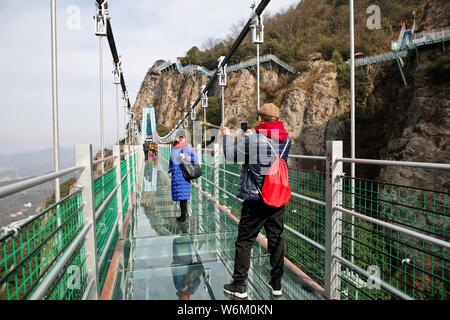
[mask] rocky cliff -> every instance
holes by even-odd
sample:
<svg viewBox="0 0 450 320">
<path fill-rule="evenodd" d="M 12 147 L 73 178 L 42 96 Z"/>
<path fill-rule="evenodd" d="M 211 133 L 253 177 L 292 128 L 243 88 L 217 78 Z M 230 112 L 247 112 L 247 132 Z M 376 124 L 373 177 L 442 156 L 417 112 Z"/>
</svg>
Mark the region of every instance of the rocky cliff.
<svg viewBox="0 0 450 320">
<path fill-rule="evenodd" d="M 296 153 L 307 154 L 325 154 L 324 144 L 327 138 L 343 138 L 343 123 L 335 120 L 349 111 L 348 99 L 343 99 L 339 91 L 336 68 L 332 62 L 316 59 L 309 60 L 307 71 L 295 76 L 289 75 L 275 67 L 266 67 L 262 69 L 261 83 L 262 89 L 262 99 L 276 101 L 280 106 L 282 116 L 293 139 Z M 135 104 L 135 111 L 139 121 L 142 108 L 151 104 L 156 108 L 159 118 L 159 122 L 170 128 L 175 125 L 182 114 L 188 110 L 191 101 L 195 100 L 200 91 L 201 85 L 207 82 L 206 76 L 196 73 L 181 75 L 175 72 L 160 75 L 156 72 L 156 68 L 152 66 L 145 78 Z M 225 94 L 225 122 L 228 127 L 238 127 L 241 121 L 248 121 L 251 125 L 256 119 L 256 74 L 251 70 L 244 69 L 230 74 Z M 211 92 L 211 96 L 220 101 L 220 90 L 217 85 Z"/>
<path fill-rule="evenodd" d="M 421 51 L 420 58 L 422 62 L 418 65 L 414 56 L 409 58 L 406 70 L 409 84 L 408 88 L 404 88 L 396 65 L 392 63 L 384 67 L 377 79 L 370 79 L 369 75 L 358 80 L 357 126 L 357 156 L 365 158 L 383 158 L 409 161 L 446 162 L 450 159 L 449 148 L 449 103 L 450 96 L 448 82 L 438 85 L 434 84 L 427 72 L 427 66 L 438 57 L 445 57 L 440 48 L 432 48 Z M 295 76 L 289 75 L 275 67 L 263 67 L 262 72 L 262 100 L 276 102 L 280 107 L 282 116 L 294 142 L 293 152 L 297 154 L 320 155 L 325 154 L 325 144 L 328 139 L 344 140 L 346 147 L 345 152 L 348 156 L 350 107 L 349 91 L 339 83 L 335 65 L 316 54 L 311 56 L 304 71 Z M 173 127 L 199 94 L 201 86 L 207 82 L 207 77 L 199 73 L 181 75 L 175 72 L 159 75 L 154 65 L 148 72 L 143 82 L 134 107 L 139 123 L 143 106 L 153 105 L 157 109 L 158 122 L 169 128 Z M 256 98 L 256 78 L 253 69 L 230 73 L 225 95 L 225 121 L 227 126 L 237 128 L 241 121 L 255 122 Z M 444 175 L 433 181 L 431 186 L 449 189 Z M 209 96 L 220 102 L 220 88 L 216 84 Z M 371 178 L 379 177 L 380 172 L 374 169 L 369 172 L 362 167 L 364 174 Z M 392 174 L 383 172 L 382 177 L 386 180 Z"/>
<path fill-rule="evenodd" d="M 158 74 L 156 66 L 152 66 L 148 71 L 139 91 L 134 107 L 138 124 L 141 124 L 142 112 L 143 108 L 151 105 L 155 107 L 158 119 L 158 123 L 162 124 L 168 128 L 172 128 L 189 108 L 191 102 L 197 98 L 200 92 L 201 86 L 207 82 L 207 76 L 199 73 L 192 73 L 188 75 L 181 75 L 174 72 L 161 75 Z"/>
</svg>

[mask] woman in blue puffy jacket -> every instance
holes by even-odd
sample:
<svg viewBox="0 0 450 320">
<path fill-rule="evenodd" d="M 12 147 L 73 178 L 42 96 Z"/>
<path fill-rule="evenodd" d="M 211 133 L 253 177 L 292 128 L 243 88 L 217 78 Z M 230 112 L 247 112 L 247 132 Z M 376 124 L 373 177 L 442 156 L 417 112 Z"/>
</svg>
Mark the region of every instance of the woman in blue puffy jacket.
<svg viewBox="0 0 450 320">
<path fill-rule="evenodd" d="M 181 216 L 177 220 L 182 222 L 186 221 L 187 215 L 187 203 L 190 199 L 191 191 L 191 181 L 184 179 L 182 165 L 180 160 L 183 159 L 196 163 L 198 159 L 194 149 L 183 136 L 178 136 L 174 143 L 174 147 L 172 151 L 169 166 L 169 174 L 171 178 L 172 201 L 180 201 Z"/>
</svg>

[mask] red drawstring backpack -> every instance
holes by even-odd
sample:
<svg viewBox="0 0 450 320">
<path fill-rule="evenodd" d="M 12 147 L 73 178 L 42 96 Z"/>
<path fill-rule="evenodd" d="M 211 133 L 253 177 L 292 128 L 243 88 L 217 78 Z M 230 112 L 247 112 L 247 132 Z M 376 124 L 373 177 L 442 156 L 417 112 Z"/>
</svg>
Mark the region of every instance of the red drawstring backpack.
<svg viewBox="0 0 450 320">
<path fill-rule="evenodd" d="M 282 207 L 288 204 L 292 196 L 291 191 L 289 180 L 289 175 L 287 166 L 286 161 L 282 158 L 285 152 L 289 143 L 287 143 L 282 153 L 278 156 L 274 148 L 267 138 L 266 140 L 275 154 L 277 158 L 271 166 L 268 171 L 264 179 L 261 195 L 264 202 L 268 205 L 273 207 L 278 208 Z"/>
</svg>

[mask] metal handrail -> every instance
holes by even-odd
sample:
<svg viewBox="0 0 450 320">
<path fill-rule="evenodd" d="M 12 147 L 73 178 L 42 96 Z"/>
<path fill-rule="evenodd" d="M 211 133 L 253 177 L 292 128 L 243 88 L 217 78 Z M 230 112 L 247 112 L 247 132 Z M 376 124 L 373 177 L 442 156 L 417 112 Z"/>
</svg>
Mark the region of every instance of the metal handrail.
<svg viewBox="0 0 450 320">
<path fill-rule="evenodd" d="M 321 206 L 326 207 L 326 203 L 323 201 L 319 201 L 321 200 L 314 199 L 310 197 L 299 194 L 295 192 L 292 192 L 292 195 L 297 198 L 313 203 Z"/>
<path fill-rule="evenodd" d="M 228 171 L 229 170 L 224 169 L 219 167 L 219 171 L 221 171 L 236 177 L 240 177 L 240 175 L 236 173 Z"/>
<path fill-rule="evenodd" d="M 37 252 L 43 247 L 56 235 L 70 222 L 70 219 L 80 212 L 84 207 L 82 204 L 74 213 L 72 213 L 68 220 L 58 227 L 52 232 L 41 242 L 36 246 L 35 245 L 34 249 L 21 259 L 19 263 L 16 263 L 12 269 L 10 270 L 6 270 L 6 274 L 1 276 L 0 279 L 0 283 L 2 283 L 7 279 L 17 270 L 22 267 L 24 263 L 29 262 L 26 260 L 28 260 Z M 4 238 L 0 240 L 3 241 L 9 238 L 5 237 Z"/>
<path fill-rule="evenodd" d="M 13 229 L 9 230 L 7 230 L 4 234 L 0 234 L 0 242 L 1 242 L 15 234 L 15 230 L 19 230 L 24 227 L 40 218 L 42 216 L 46 214 L 50 211 L 54 209 L 59 205 L 66 201 L 68 199 L 72 197 L 79 192 L 80 192 L 81 188 L 78 188 L 78 189 L 69 194 L 60 200 L 59 202 L 52 205 L 46 208 L 41 212 L 24 220 L 20 221 L 15 224 Z"/>
<path fill-rule="evenodd" d="M 94 280 L 92 279 L 90 279 L 87 286 L 86 287 L 85 291 L 82 297 L 82 300 L 87 300 L 92 287 L 94 283 Z"/>
<path fill-rule="evenodd" d="M 358 218 L 377 225 L 412 236 L 418 238 L 427 242 L 430 242 L 444 248 L 450 249 L 450 242 L 438 239 L 410 229 L 403 227 L 398 226 L 393 224 L 370 217 L 352 210 L 346 209 L 340 206 L 335 206 L 334 209 L 341 212 Z"/>
<path fill-rule="evenodd" d="M 284 228 L 289 232 L 297 236 L 315 247 L 323 251 L 325 251 L 325 246 L 322 245 L 302 234 L 285 224 L 284 223 Z M 228 194 L 237 200 L 241 202 L 243 202 L 243 200 L 238 198 L 238 197 L 226 190 L 218 186 L 218 189 Z M 211 184 L 215 184 L 207 179 L 205 180 Z"/>
<path fill-rule="evenodd" d="M 117 227 L 119 219 L 119 215 L 122 213 L 118 213 L 118 215 L 116 219 L 110 234 L 104 248 L 98 264 L 100 266 L 103 264 L 104 260 L 106 257 L 114 235 L 114 229 Z"/>
<path fill-rule="evenodd" d="M 114 160 L 118 157 L 116 156 L 112 156 L 110 157 L 109 157 L 101 159 L 94 161 L 93 160 L 93 165 L 95 166 L 105 162 Z"/>
<path fill-rule="evenodd" d="M 361 159 L 339 158 L 335 161 L 346 163 L 365 164 L 375 165 L 392 166 L 410 167 L 417 168 L 433 169 L 450 170 L 450 164 L 435 163 L 415 162 L 398 161 L 384 160 Z"/>
<path fill-rule="evenodd" d="M 300 159 L 307 160 L 311 160 L 326 161 L 326 157 L 324 156 L 316 156 L 298 155 L 289 155 L 288 158 Z"/>
<path fill-rule="evenodd" d="M 224 189 L 219 186 L 218 185 L 218 189 L 224 192 L 237 200 L 242 203 L 243 201 L 244 200 L 240 199 L 235 195 L 228 191 Z M 208 181 L 209 183 L 214 185 L 214 183 L 209 181 L 210 180 L 206 179 L 207 183 Z"/>
<path fill-rule="evenodd" d="M 44 298 L 46 293 L 60 273 L 63 269 L 65 265 L 70 259 L 78 247 L 85 238 L 93 223 L 91 223 L 85 225 L 81 232 L 78 235 L 72 242 L 61 258 L 58 261 L 48 274 L 42 281 L 37 288 L 33 293 L 30 298 L 30 300 L 40 300 Z"/>
<path fill-rule="evenodd" d="M 62 170 L 33 178 L 28 179 L 23 181 L 11 184 L 6 186 L 0 187 L 0 199 L 11 195 L 40 185 L 51 181 L 68 175 L 72 173 L 80 171 L 85 168 L 81 166 L 77 166 L 79 167 L 74 167 Z"/>
<path fill-rule="evenodd" d="M 125 175 L 121 178 L 121 183 L 123 183 L 126 178 L 127 178 L 130 173 L 130 170 L 128 170 Z"/>
<path fill-rule="evenodd" d="M 117 191 L 119 187 L 119 185 L 116 185 L 114 189 L 112 190 L 108 196 L 103 202 L 101 206 L 99 207 L 95 213 L 96 220 L 99 216 L 100 216 L 105 209 L 112 198 L 113 198 Z"/>
<path fill-rule="evenodd" d="M 170 71 L 174 69 L 179 73 L 182 74 L 195 71 L 198 71 L 203 73 L 210 77 L 213 76 L 217 69 L 210 70 L 203 66 L 197 65 L 190 65 L 182 66 L 180 59 L 175 62 L 171 62 L 169 61 L 164 63 L 158 67 L 158 73 L 161 74 L 167 70 Z M 282 60 L 276 56 L 272 54 L 268 54 L 260 57 L 260 63 L 273 62 L 283 68 L 292 73 L 296 73 L 295 68 Z M 234 65 L 232 65 L 227 68 L 228 72 L 233 72 L 241 70 L 256 65 L 259 61 L 255 58 L 253 58 Z"/>
<path fill-rule="evenodd" d="M 366 277 L 369 279 L 371 276 L 367 271 L 361 268 L 342 257 L 338 255 L 334 254 L 331 256 L 342 264 L 349 268 Z M 382 288 L 398 297 L 403 299 L 406 300 L 414 300 L 414 299 L 397 289 L 392 286 L 381 279 L 376 279 L 379 281 L 381 288 Z"/>
<path fill-rule="evenodd" d="M 324 252 L 325 252 L 325 246 L 322 245 L 306 236 L 302 234 L 285 224 L 284 223 L 284 228 L 291 233 L 297 236 L 306 242 L 319 249 Z"/>
</svg>

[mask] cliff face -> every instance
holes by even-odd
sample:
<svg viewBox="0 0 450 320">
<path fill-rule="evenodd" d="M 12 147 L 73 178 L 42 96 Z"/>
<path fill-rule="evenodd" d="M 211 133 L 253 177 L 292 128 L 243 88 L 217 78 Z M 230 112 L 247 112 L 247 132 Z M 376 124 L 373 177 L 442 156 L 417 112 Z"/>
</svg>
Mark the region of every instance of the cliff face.
<svg viewBox="0 0 450 320">
<path fill-rule="evenodd" d="M 337 78 L 336 68 L 333 63 L 321 60 L 309 61 L 308 71 L 301 74 L 293 81 L 292 89 L 287 91 L 282 100 L 281 109 L 282 116 L 286 123 L 288 129 L 292 134 L 294 145 L 293 151 L 297 154 L 324 155 L 327 137 L 331 137 L 335 139 L 343 139 L 342 130 L 339 129 L 342 123 L 336 120 L 349 110 L 349 105 L 341 102 L 339 98 L 340 94 Z"/>
<path fill-rule="evenodd" d="M 279 101 L 282 117 L 292 137 L 294 144 L 294 153 L 305 154 L 325 154 L 324 146 L 326 138 L 342 136 L 344 131 L 339 129 L 345 124 L 335 119 L 348 111 L 348 104 L 340 100 L 336 69 L 333 63 L 322 60 L 313 60 L 308 63 L 308 71 L 294 77 L 286 75 L 276 68 L 263 68 L 261 77 L 262 93 L 262 101 L 270 92 L 274 93 L 273 100 Z M 145 78 L 135 104 L 136 116 L 140 122 L 142 108 L 152 104 L 156 109 L 159 118 L 159 122 L 170 128 L 174 126 L 183 113 L 187 111 L 191 102 L 198 96 L 202 84 L 207 82 L 207 77 L 198 73 L 183 75 L 173 72 L 159 76 L 153 66 L 149 71 Z M 227 87 L 225 91 L 225 121 L 227 126 L 237 128 L 241 121 L 256 122 L 256 78 L 254 72 L 245 69 L 240 71 L 229 74 Z M 210 95 L 220 101 L 220 88 L 216 85 Z"/>
<path fill-rule="evenodd" d="M 207 82 L 207 76 L 198 73 L 194 73 L 187 75 L 180 75 L 176 73 L 169 73 L 161 75 L 157 74 L 157 69 L 153 66 L 148 72 L 143 82 L 135 103 L 134 108 L 139 125 L 141 123 L 142 113 L 142 109 L 147 106 L 151 105 L 155 107 L 159 123 L 171 129 L 189 108 L 191 102 L 197 98 L 201 90 L 201 86 Z"/>
<path fill-rule="evenodd" d="M 424 162 L 448 163 L 450 159 L 450 82 L 436 85 L 427 73 L 427 67 L 429 63 L 443 54 L 437 48 L 433 50 L 422 51 L 420 60 L 425 61 L 419 66 L 414 62 L 408 70 L 409 88 L 397 90 L 400 103 L 392 105 L 392 119 L 389 124 L 395 129 L 389 131 L 387 146 L 380 151 L 380 157 L 389 159 Z M 439 171 L 390 167 L 382 170 L 380 176 L 382 180 L 410 185 L 422 185 L 425 179 L 427 188 L 438 190 L 450 191 L 450 173 Z"/>
</svg>

